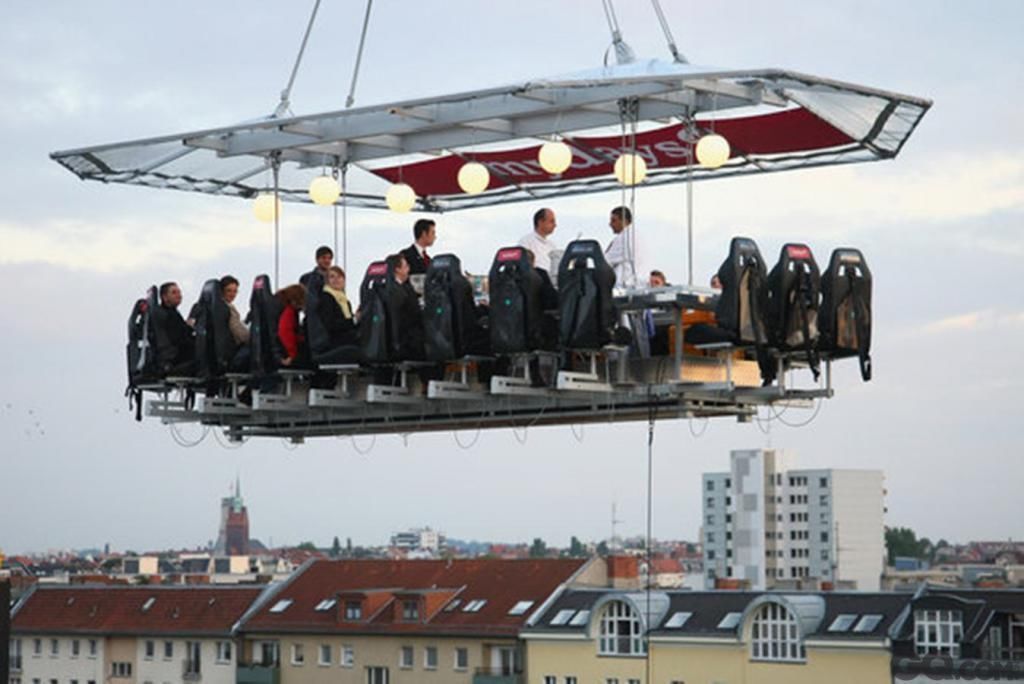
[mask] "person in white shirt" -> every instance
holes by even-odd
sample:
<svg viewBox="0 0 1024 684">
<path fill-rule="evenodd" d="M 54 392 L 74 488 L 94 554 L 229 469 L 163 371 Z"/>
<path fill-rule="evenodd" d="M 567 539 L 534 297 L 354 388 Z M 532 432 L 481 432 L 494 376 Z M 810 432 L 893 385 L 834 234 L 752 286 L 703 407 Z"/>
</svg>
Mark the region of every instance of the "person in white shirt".
<svg viewBox="0 0 1024 684">
<path fill-rule="evenodd" d="M 551 252 L 559 248 L 549 237 L 556 229 L 556 219 L 554 211 L 548 208 L 542 208 L 535 213 L 533 218 L 534 230 L 520 239 L 519 245 L 533 252 L 535 260 L 535 267 L 550 272 L 552 268 L 551 263 Z"/>
<path fill-rule="evenodd" d="M 615 272 L 616 278 L 616 287 L 633 287 L 636 283 L 634 246 L 633 241 L 632 216 L 630 209 L 625 206 L 620 206 L 611 210 L 609 224 L 614 236 L 605 251 L 605 259 Z"/>
</svg>

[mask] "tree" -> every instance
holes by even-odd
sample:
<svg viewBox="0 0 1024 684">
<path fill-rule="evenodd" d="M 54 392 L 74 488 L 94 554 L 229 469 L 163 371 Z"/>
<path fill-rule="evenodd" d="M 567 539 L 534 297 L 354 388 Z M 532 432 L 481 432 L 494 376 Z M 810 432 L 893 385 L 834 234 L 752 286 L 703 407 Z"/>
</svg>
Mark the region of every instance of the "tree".
<svg viewBox="0 0 1024 684">
<path fill-rule="evenodd" d="M 568 553 L 569 557 L 585 557 L 587 553 L 585 545 L 575 536 L 571 536 L 570 545 Z"/>
<path fill-rule="evenodd" d="M 305 541 L 296 546 L 296 549 L 306 551 L 317 551 L 317 547 L 313 542 L 309 541 Z"/>
<path fill-rule="evenodd" d="M 919 559 L 929 559 L 933 551 L 931 542 L 926 538 L 918 539 L 915 532 L 911 528 L 901 527 L 886 528 L 885 536 L 888 564 L 892 565 L 896 557 L 909 557 Z"/>
<path fill-rule="evenodd" d="M 542 558 L 547 556 L 547 547 L 545 542 L 540 538 L 535 538 L 529 550 L 529 556 L 532 558 Z"/>
<path fill-rule="evenodd" d="M 341 546 L 340 541 L 338 536 L 335 536 L 332 545 L 330 553 L 330 558 L 339 558 L 341 551 Z"/>
<path fill-rule="evenodd" d="M 609 551 L 608 545 L 606 541 L 603 540 L 597 544 L 596 550 L 598 555 L 604 557 L 608 555 Z"/>
</svg>

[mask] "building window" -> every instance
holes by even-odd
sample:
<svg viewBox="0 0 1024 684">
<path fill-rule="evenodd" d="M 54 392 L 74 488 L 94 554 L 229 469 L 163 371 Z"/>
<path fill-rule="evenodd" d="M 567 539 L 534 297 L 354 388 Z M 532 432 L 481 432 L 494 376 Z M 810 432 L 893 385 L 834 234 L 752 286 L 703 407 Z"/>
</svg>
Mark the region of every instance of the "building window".
<svg viewBox="0 0 1024 684">
<path fill-rule="evenodd" d="M 145 659 L 150 660 L 154 659 L 155 651 L 155 642 L 151 640 L 146 640 L 144 643 L 144 655 Z"/>
<path fill-rule="evenodd" d="M 419 618 L 419 602 L 416 600 L 403 600 L 402 616 L 404 621 L 417 621 Z"/>
<path fill-rule="evenodd" d="M 185 641 L 185 647 L 186 649 L 185 660 L 183 664 L 183 678 L 188 679 L 198 679 L 201 675 L 201 642 L 197 641 Z"/>
<path fill-rule="evenodd" d="M 80 641 L 77 639 L 73 639 L 71 642 L 71 656 L 76 659 L 80 654 Z"/>
<path fill-rule="evenodd" d="M 173 657 L 174 646 L 173 641 L 164 641 L 163 648 L 163 658 L 166 660 L 172 659 Z"/>
<path fill-rule="evenodd" d="M 578 681 L 576 676 L 565 676 L 564 679 L 564 684 L 577 684 Z"/>
<path fill-rule="evenodd" d="M 707 556 L 708 560 L 714 560 L 715 558 L 715 551 L 710 549 L 708 550 L 707 551 Z"/>
<path fill-rule="evenodd" d="M 22 645 L 20 639 L 10 639 L 9 656 L 9 667 L 12 672 L 20 672 L 22 669 Z"/>
<path fill-rule="evenodd" d="M 601 618 L 599 648 L 599 653 L 606 655 L 641 655 L 645 653 L 639 618 L 628 604 L 621 601 L 613 601 L 605 609 Z"/>
<path fill-rule="evenodd" d="M 367 684 L 389 684 L 389 670 L 387 667 L 373 666 L 367 666 L 366 671 L 367 676 L 366 681 Z"/>
<path fill-rule="evenodd" d="M 360 601 L 345 601 L 345 619 L 349 621 L 356 621 L 362 619 L 362 606 Z M 386 672 L 386 668 L 383 668 Z"/>
<path fill-rule="evenodd" d="M 915 624 L 915 650 L 918 655 L 947 655 L 957 659 L 960 655 L 960 641 L 963 635 L 962 620 L 962 613 L 958 610 L 918 610 L 914 612 Z"/>
<path fill-rule="evenodd" d="M 93 639 L 89 639 L 89 657 L 94 658 L 97 656 L 98 647 L 97 640 Z"/>
<path fill-rule="evenodd" d="M 42 651 L 42 640 L 36 637 L 33 641 L 33 655 L 37 656 L 41 655 Z"/>
<path fill-rule="evenodd" d="M 354 648 L 349 645 L 342 645 L 340 652 L 340 665 L 343 667 L 350 668 L 354 666 Z"/>
<path fill-rule="evenodd" d="M 827 488 L 828 486 L 828 481 L 827 477 L 821 477 L 819 480 L 819 486 L 822 488 Z"/>
<path fill-rule="evenodd" d="M 710 492 L 715 490 L 714 489 L 714 481 L 712 480 L 707 480 L 706 483 L 706 491 Z"/>
<path fill-rule="evenodd" d="M 279 664 L 279 643 L 276 641 L 265 641 L 260 643 L 260 664 L 265 667 L 276 666 Z"/>
<path fill-rule="evenodd" d="M 433 670 L 437 669 L 438 656 L 437 647 L 429 646 L 424 648 L 424 669 Z"/>
<path fill-rule="evenodd" d="M 292 644 L 291 651 L 291 661 L 292 665 L 298 665 L 300 666 L 304 664 L 304 651 L 303 644 Z"/>
<path fill-rule="evenodd" d="M 819 498 L 819 504 L 823 507 L 828 506 L 828 495 L 822 494 Z"/>
<path fill-rule="evenodd" d="M 232 658 L 232 643 L 229 641 L 217 641 L 217 648 L 216 659 L 218 663 L 230 663 Z"/>
<path fill-rule="evenodd" d="M 713 514 L 708 514 L 706 517 L 706 524 L 708 525 L 712 525 L 715 523 L 715 519 Z"/>
<path fill-rule="evenodd" d="M 707 497 L 706 502 L 706 507 L 709 508 L 714 508 L 714 505 L 715 501 L 713 497 Z"/>
<path fill-rule="evenodd" d="M 707 544 L 711 544 L 715 542 L 715 536 L 713 532 L 710 531 L 706 533 Z"/>
<path fill-rule="evenodd" d="M 111 663 L 111 676 L 117 678 L 128 678 L 132 676 L 132 663 L 115 661 Z"/>
<path fill-rule="evenodd" d="M 609 677 L 605 679 L 605 684 L 619 684 L 619 678 Z"/>
<path fill-rule="evenodd" d="M 463 647 L 456 647 L 454 654 L 454 670 L 463 671 L 468 669 L 468 649 Z"/>
<path fill-rule="evenodd" d="M 726 506 L 730 506 L 732 502 L 730 495 L 725 498 L 725 504 Z"/>
<path fill-rule="evenodd" d="M 543 684 L 557 684 L 557 676 L 551 675 L 545 675 L 543 679 Z"/>
<path fill-rule="evenodd" d="M 59 639 L 50 639 L 50 655 L 55 657 L 59 655 Z"/>
<path fill-rule="evenodd" d="M 829 560 L 829 553 L 827 549 L 823 549 L 821 552 L 821 560 L 825 561 Z"/>
<path fill-rule="evenodd" d="M 319 648 L 319 659 L 318 664 L 321 666 L 329 666 L 332 662 L 332 650 L 330 644 L 321 644 Z"/>
<path fill-rule="evenodd" d="M 727 524 L 732 522 L 732 515 L 727 513 L 725 517 L 725 520 Z"/>
<path fill-rule="evenodd" d="M 411 646 L 401 646 L 400 653 L 399 666 L 403 669 L 412 669 L 414 662 L 414 648 Z"/>
<path fill-rule="evenodd" d="M 730 488 L 731 486 L 731 478 L 726 478 L 725 482 L 725 486 L 726 488 Z"/>
<path fill-rule="evenodd" d="M 784 605 L 772 602 L 764 604 L 754 616 L 751 629 L 751 656 L 753 660 L 784 661 L 802 661 L 806 659 L 805 649 L 801 642 L 799 627 L 796 620 Z"/>
</svg>

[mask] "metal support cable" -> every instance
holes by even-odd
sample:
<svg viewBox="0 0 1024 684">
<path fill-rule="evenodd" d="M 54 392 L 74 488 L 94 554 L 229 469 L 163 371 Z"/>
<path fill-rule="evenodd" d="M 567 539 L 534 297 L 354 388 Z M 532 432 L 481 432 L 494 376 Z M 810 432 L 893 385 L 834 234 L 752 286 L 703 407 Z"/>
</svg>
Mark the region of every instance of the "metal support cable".
<svg viewBox="0 0 1024 684">
<path fill-rule="evenodd" d="M 279 186 L 280 157 L 275 155 L 272 162 L 274 189 L 274 284 L 280 289 L 279 270 L 280 242 L 280 209 Z"/>
<path fill-rule="evenodd" d="M 372 5 L 373 0 L 367 0 L 367 4 L 359 43 L 357 53 L 350 90 L 346 99 L 346 108 L 350 108 L 354 102 L 354 95 L 359 73 L 365 42 Z"/>
<path fill-rule="evenodd" d="M 679 52 L 672 34 L 668 23 L 660 4 L 659 0 L 652 0 L 652 4 L 668 44 L 668 47 L 675 61 L 679 63 L 688 63 L 688 60 Z"/>
<path fill-rule="evenodd" d="M 651 402 L 651 393 L 650 386 L 648 386 L 648 434 L 647 445 L 648 449 L 647 470 L 647 490 L 646 533 L 645 552 L 647 568 L 645 585 L 646 607 L 645 655 L 645 683 L 650 684 L 651 678 L 650 630 L 652 629 L 651 620 L 651 583 L 653 575 L 652 558 L 652 525 L 653 515 L 652 511 L 653 491 L 653 448 L 656 413 L 656 407 Z"/>
<path fill-rule="evenodd" d="M 315 0 L 311 15 L 308 23 L 292 70 L 286 88 L 282 90 L 279 103 L 274 116 L 282 116 L 290 108 L 290 95 L 308 40 L 312 28 L 314 24 L 320 3 L 320 0 Z"/>
<path fill-rule="evenodd" d="M 602 0 L 604 12 L 607 20 L 612 37 L 612 48 L 614 48 L 616 56 L 616 61 L 620 64 L 629 63 L 635 61 L 635 54 L 631 48 L 626 44 L 622 37 L 612 0 Z M 607 50 L 605 56 L 605 62 L 607 65 Z"/>
</svg>

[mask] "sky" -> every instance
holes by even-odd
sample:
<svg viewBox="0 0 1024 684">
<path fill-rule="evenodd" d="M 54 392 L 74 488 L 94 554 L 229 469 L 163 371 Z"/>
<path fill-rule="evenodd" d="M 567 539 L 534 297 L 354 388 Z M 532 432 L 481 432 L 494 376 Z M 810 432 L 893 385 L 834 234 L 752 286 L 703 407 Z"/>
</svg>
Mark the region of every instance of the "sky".
<svg viewBox="0 0 1024 684">
<path fill-rule="evenodd" d="M 620 533 L 641 534 L 645 517 L 645 424 L 500 430 L 472 433 L 312 440 L 298 447 L 275 440 L 254 440 L 232 450 L 211 437 L 193 447 L 178 446 L 159 421 L 134 422 L 124 399 L 126 322 L 132 303 L 150 284 L 177 279 L 191 302 L 203 280 L 231 271 L 244 283 L 272 268 L 272 234 L 243 200 L 82 182 L 47 158 L 55 150 L 225 125 L 271 113 L 288 77 L 312 2 L 11 2 L 0 27 L 0 122 L 5 160 L 0 169 L 0 482 L 0 549 L 7 553 L 90 547 L 138 550 L 193 547 L 216 537 L 220 498 L 239 474 L 254 537 L 276 545 L 350 537 L 355 544 L 382 544 L 394 531 L 427 524 L 456 538 L 568 544 L 571 535 L 595 541 L 609 536 L 612 503 L 617 502 Z M 874 380 L 862 384 L 853 362 L 835 369 L 836 396 L 814 416 L 797 412 L 767 423 L 663 421 L 656 426 L 654 462 L 654 536 L 696 540 L 700 528 L 700 473 L 728 469 L 729 450 L 769 446 L 794 450 L 803 467 L 883 469 L 886 479 L 886 524 L 949 540 L 1024 538 L 1024 440 L 1017 406 L 1024 386 L 1024 287 L 1018 274 L 1024 253 L 1024 46 L 1024 4 L 1018 2 L 870 1 L 703 3 L 662 0 L 679 49 L 692 63 L 733 68 L 780 67 L 929 98 L 935 103 L 896 161 L 705 182 L 695 186 L 696 270 L 701 279 L 717 268 L 734 234 L 753 236 L 768 259 L 787 241 L 807 242 L 823 262 L 837 245 L 861 247 L 875 275 Z M 610 38 L 598 0 L 531 0 L 503 3 L 378 0 L 374 5 L 355 104 L 363 105 L 480 88 L 599 66 Z M 348 90 L 364 4 L 324 0 L 291 95 L 296 114 L 342 108 Z M 443 214 L 435 250 L 455 252 L 470 271 L 485 272 L 495 249 L 527 232 L 535 204 Z M 680 281 L 686 272 L 684 189 L 676 186 L 641 190 L 636 197 L 641 267 L 658 267 Z M 412 217 L 357 209 L 349 212 L 349 269 L 360 273 L 367 262 L 410 243 Z M 282 232 L 282 277 L 293 279 L 310 268 L 313 248 L 332 239 L 330 211 L 286 204 Z M 614 193 L 553 201 L 563 244 L 578 233 L 605 240 Z M 668 57 L 668 52 L 649 3 L 616 4 L 624 37 L 640 57 Z M 186 425 L 179 436 L 193 440 L 199 433 Z"/>
</svg>

